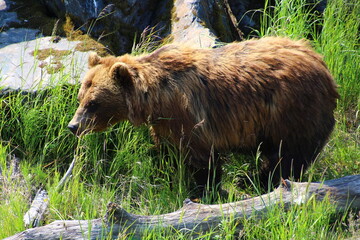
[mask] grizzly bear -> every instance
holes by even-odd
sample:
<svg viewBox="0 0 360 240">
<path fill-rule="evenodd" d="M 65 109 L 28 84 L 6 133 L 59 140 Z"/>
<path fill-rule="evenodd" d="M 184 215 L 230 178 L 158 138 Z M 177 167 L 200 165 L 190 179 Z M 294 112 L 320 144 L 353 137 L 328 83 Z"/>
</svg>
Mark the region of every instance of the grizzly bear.
<svg viewBox="0 0 360 240">
<path fill-rule="evenodd" d="M 216 169 L 215 184 L 220 182 L 221 161 L 217 161 L 217 154 L 227 152 L 253 153 L 259 150 L 263 164 L 260 179 L 265 187 L 269 178 L 274 183 L 278 183 L 280 176 L 284 178 L 293 177 L 298 180 L 303 170 L 316 158 L 326 142 L 334 126 L 334 112 L 338 96 L 337 87 L 321 56 L 314 52 L 306 40 L 295 41 L 275 36 L 228 44 L 219 48 L 205 49 L 173 44 L 166 45 L 151 53 L 138 56 L 125 55 L 118 57 L 111 56 L 101 58 L 93 52 L 89 57 L 89 69 L 81 85 L 78 96 L 79 106 L 68 127 L 76 135 L 99 131 L 121 121 L 128 120 L 135 126 L 146 124 L 150 126 L 155 144 L 165 140 L 187 152 L 186 164 L 193 170 L 197 184 L 204 185 L 213 171 L 208 167 L 211 163 Z"/>
</svg>

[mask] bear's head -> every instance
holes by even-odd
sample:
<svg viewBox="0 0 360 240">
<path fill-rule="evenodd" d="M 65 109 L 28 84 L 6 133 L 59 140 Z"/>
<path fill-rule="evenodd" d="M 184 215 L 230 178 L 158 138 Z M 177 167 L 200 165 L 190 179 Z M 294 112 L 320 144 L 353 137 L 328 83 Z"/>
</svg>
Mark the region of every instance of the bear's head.
<svg viewBox="0 0 360 240">
<path fill-rule="evenodd" d="M 114 57 L 107 57 L 101 58 L 95 53 L 91 53 L 88 61 L 89 69 L 82 82 L 78 95 L 79 106 L 73 118 L 67 127 L 77 136 L 85 134 L 89 132 L 96 132 L 101 131 L 114 124 L 123 120 L 127 119 L 128 113 L 128 107 L 126 103 L 126 95 L 131 89 L 133 83 L 131 70 L 127 64 Z"/>
</svg>

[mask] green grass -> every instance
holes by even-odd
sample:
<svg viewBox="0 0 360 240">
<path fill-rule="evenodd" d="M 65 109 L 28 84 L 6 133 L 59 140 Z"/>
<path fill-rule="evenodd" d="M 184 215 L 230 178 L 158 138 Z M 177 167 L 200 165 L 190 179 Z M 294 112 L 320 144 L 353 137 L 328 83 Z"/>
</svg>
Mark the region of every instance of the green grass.
<svg viewBox="0 0 360 240">
<path fill-rule="evenodd" d="M 89 135 L 79 139 L 75 138 L 66 127 L 77 106 L 76 98 L 78 86 L 62 85 L 30 96 L 19 93 L 1 96 L 0 127 L 0 238 L 7 237 L 25 229 L 21 218 L 28 209 L 29 201 L 38 188 L 44 187 L 48 190 L 50 198 L 50 208 L 46 220 L 46 224 L 58 219 L 91 219 L 104 216 L 107 202 L 114 201 L 132 213 L 145 215 L 166 213 L 179 209 L 182 205 L 182 201 L 189 196 L 189 177 L 186 173 L 183 164 L 183 157 L 169 145 L 165 151 L 157 151 L 154 147 L 146 127 L 135 128 L 126 122 L 117 125 L 103 133 Z M 307 38 L 311 40 L 315 49 L 322 54 L 338 84 L 341 97 L 336 112 L 337 125 L 331 138 L 313 166 L 304 175 L 303 180 L 320 181 L 360 173 L 360 132 L 359 121 L 360 99 L 360 53 L 359 46 L 360 4 L 357 0 L 328 0 L 329 5 L 324 14 L 314 14 L 311 8 L 306 6 L 305 0 L 283 0 L 272 8 L 264 8 L 261 29 L 256 33 L 261 36 L 272 35 L 289 36 L 294 39 Z M 333 206 L 327 202 L 311 202 L 293 207 L 286 211 L 280 206 L 273 207 L 261 220 L 255 218 L 245 219 L 224 219 L 221 224 L 210 232 L 199 236 L 199 239 L 233 239 L 237 237 L 244 239 L 344 239 L 355 235 L 359 236 L 359 222 L 354 215 L 335 215 Z M 229 163 L 224 166 L 225 173 L 223 187 L 230 193 L 227 198 L 219 198 L 215 203 L 236 201 L 247 195 L 254 196 L 258 195 L 257 187 L 251 186 L 241 189 L 235 186 L 236 179 L 245 178 L 253 171 L 255 157 L 231 155 Z M 149 231 L 143 239 L 189 239 L 189 235 L 185 233 L 161 232 Z M 75 155 L 77 159 L 72 177 L 60 192 L 56 190 L 56 186 Z M 20 158 L 21 177 L 11 178 L 13 170 L 8 164 L 10 155 L 15 155 Z M 133 49 L 137 53 L 144 52 L 140 44 Z M 245 228 L 240 232 L 236 232 L 235 228 L 239 223 Z M 152 47 L 151 41 L 145 41 L 144 48 Z M 204 200 L 207 204 L 210 198 Z"/>
<path fill-rule="evenodd" d="M 309 203 L 292 207 L 288 212 L 284 212 L 284 210 L 281 206 L 269 209 L 268 217 L 260 220 L 256 219 L 251 219 L 243 220 L 244 230 L 241 234 L 248 239 L 342 239 L 343 237 L 341 230 L 337 232 L 339 225 L 333 222 L 332 217 L 334 214 L 334 208 L 326 201 L 321 203 L 311 200 Z"/>
</svg>

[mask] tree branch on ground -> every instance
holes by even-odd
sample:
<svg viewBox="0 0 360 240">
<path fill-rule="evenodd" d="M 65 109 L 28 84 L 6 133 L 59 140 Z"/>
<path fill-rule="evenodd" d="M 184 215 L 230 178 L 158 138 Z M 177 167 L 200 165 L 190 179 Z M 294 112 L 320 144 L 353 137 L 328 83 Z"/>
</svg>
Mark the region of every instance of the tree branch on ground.
<svg viewBox="0 0 360 240">
<path fill-rule="evenodd" d="M 57 220 L 48 225 L 36 228 L 29 229 L 8 238 L 6 240 L 25 239 L 81 239 L 85 238 L 92 239 L 110 238 L 114 239 L 127 234 L 133 234 L 134 239 L 139 238 L 146 232 L 150 230 L 157 230 L 162 231 L 166 229 L 177 231 L 188 232 L 194 235 L 199 232 L 206 232 L 215 226 L 220 225 L 223 219 L 237 219 L 253 217 L 263 218 L 270 207 L 280 205 L 286 210 L 292 205 L 303 204 L 312 199 L 320 201 L 327 199 L 336 206 L 337 211 L 341 212 L 351 209 L 355 210 L 360 209 L 360 175 L 348 176 L 338 179 L 325 181 L 321 183 L 314 182 L 308 183 L 300 183 L 284 180 L 281 186 L 272 192 L 246 200 L 230 203 L 214 205 L 208 205 L 195 203 L 189 200 L 185 200 L 182 208 L 175 212 L 159 215 L 148 216 L 136 215 L 127 212 L 118 205 L 114 203 L 109 203 L 107 213 L 105 217 L 91 220 Z M 238 225 L 239 231 L 242 226 Z"/>
</svg>

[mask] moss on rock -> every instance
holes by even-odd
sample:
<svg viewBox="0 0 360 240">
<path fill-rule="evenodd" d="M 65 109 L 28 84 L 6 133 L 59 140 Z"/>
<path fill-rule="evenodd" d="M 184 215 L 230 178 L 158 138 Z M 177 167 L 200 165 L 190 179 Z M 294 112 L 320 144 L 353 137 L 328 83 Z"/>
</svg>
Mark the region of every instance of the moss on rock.
<svg viewBox="0 0 360 240">
<path fill-rule="evenodd" d="M 66 20 L 64 24 L 63 25 L 63 29 L 65 33 L 68 40 L 71 41 L 80 41 L 80 43 L 76 46 L 75 50 L 83 52 L 92 51 L 93 51 L 97 52 L 100 56 L 104 56 L 109 55 L 109 54 L 106 47 L 102 44 L 98 42 L 91 38 L 88 34 L 84 34 L 80 29 L 75 29 L 75 27 L 70 17 L 71 16 L 66 16 Z"/>
</svg>

